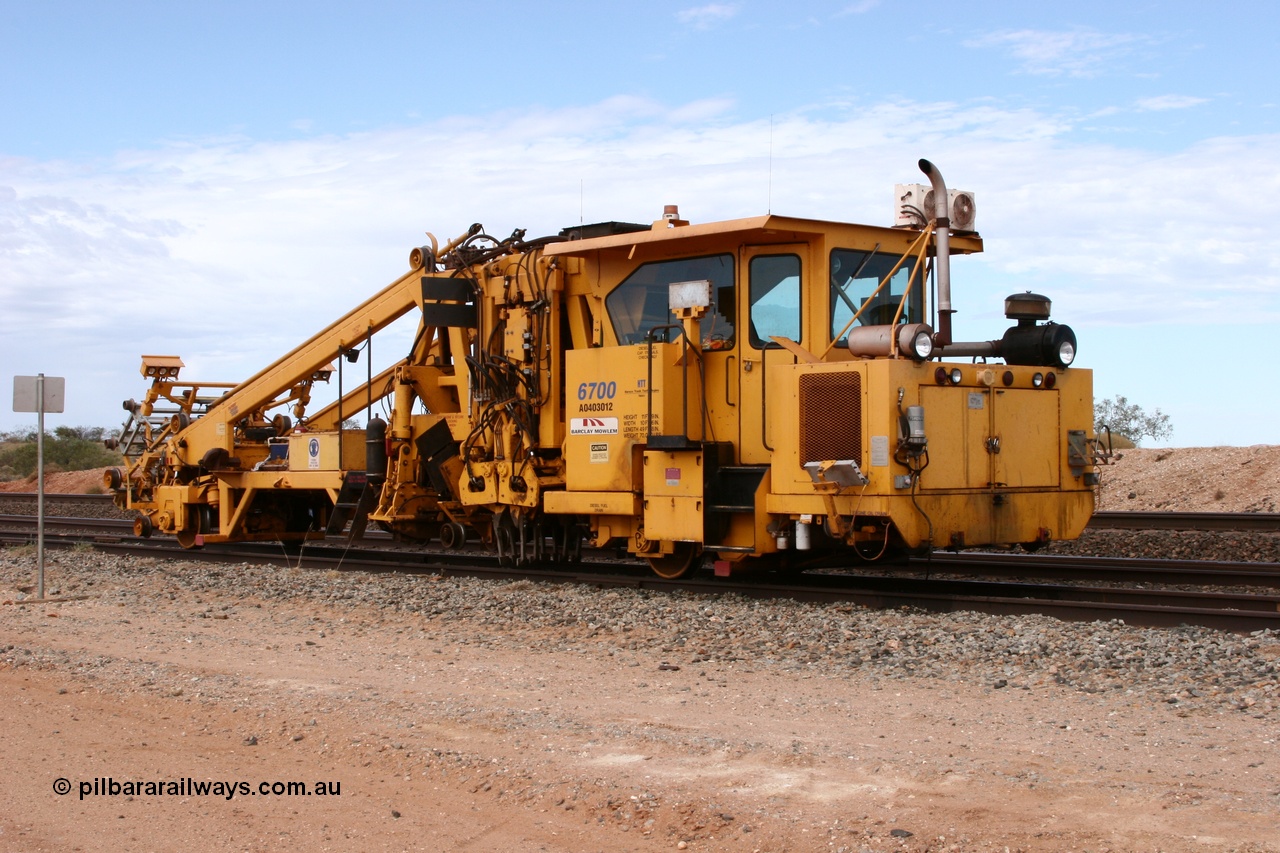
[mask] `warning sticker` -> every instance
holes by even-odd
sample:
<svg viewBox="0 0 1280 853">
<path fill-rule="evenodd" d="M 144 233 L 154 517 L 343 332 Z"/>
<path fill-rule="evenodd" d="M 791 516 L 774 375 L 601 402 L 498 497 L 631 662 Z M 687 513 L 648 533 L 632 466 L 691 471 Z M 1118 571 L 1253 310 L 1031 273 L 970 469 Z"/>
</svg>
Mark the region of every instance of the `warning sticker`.
<svg viewBox="0 0 1280 853">
<path fill-rule="evenodd" d="M 667 467 L 665 470 L 666 485 L 671 486 L 679 486 L 681 477 L 681 469 L 677 467 Z"/>
<path fill-rule="evenodd" d="M 599 418 L 589 417 L 570 419 L 570 435 L 613 435 L 619 433 L 618 418 L 614 417 Z"/>
<path fill-rule="evenodd" d="M 593 463 L 607 463 L 609 460 L 609 445 L 606 443 L 592 443 L 590 446 L 590 461 Z"/>
<path fill-rule="evenodd" d="M 320 441 L 316 438 L 312 437 L 308 443 L 308 469 L 317 471 L 320 467 Z"/>
<path fill-rule="evenodd" d="M 871 437 L 871 466 L 876 467 L 888 467 L 890 458 L 888 435 L 876 435 Z"/>
</svg>

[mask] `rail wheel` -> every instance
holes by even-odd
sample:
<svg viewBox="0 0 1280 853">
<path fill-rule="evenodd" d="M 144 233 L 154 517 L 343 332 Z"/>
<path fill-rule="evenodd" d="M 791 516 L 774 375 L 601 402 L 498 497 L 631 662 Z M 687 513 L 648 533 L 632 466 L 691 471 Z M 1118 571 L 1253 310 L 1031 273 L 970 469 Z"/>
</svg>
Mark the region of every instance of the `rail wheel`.
<svg viewBox="0 0 1280 853">
<path fill-rule="evenodd" d="M 677 579 L 691 572 L 698 564 L 702 555 L 700 549 L 695 543 L 683 542 L 676 542 L 674 551 L 670 554 L 648 558 L 649 565 L 656 575 L 664 579 Z"/>
<path fill-rule="evenodd" d="M 204 546 L 200 535 L 212 531 L 213 525 L 212 509 L 206 505 L 199 505 L 190 507 L 189 513 L 190 525 L 179 531 L 176 536 L 179 545 L 185 549 L 190 549 Z"/>
<path fill-rule="evenodd" d="M 451 521 L 445 521 L 440 525 L 439 536 L 441 544 L 446 549 L 454 550 L 462 548 L 466 542 L 466 530 L 461 524 Z"/>
</svg>

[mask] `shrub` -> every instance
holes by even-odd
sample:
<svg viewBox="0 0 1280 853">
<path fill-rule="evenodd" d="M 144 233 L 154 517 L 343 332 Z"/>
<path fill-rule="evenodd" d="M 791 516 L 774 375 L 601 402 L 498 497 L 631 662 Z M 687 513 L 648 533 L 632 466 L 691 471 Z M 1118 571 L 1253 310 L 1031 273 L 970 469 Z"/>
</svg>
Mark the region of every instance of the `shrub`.
<svg viewBox="0 0 1280 853">
<path fill-rule="evenodd" d="M 52 435 L 46 433 L 44 441 L 44 458 L 46 474 L 58 471 L 77 471 L 123 464 L 123 456 L 117 452 L 107 450 L 101 442 L 107 431 L 101 428 L 67 427 L 59 426 Z M 36 431 L 0 433 L 0 479 L 23 479 L 36 474 L 38 452 Z"/>
</svg>

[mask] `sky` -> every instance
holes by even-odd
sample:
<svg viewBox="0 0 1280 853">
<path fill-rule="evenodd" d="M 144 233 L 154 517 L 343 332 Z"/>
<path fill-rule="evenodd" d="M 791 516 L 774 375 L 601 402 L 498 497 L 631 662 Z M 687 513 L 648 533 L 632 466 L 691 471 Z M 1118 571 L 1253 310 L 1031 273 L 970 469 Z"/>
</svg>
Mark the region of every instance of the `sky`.
<svg viewBox="0 0 1280 853">
<path fill-rule="evenodd" d="M 989 340 L 1003 334 L 1003 297 L 1029 289 L 1053 299 L 1053 320 L 1071 325 L 1080 343 L 1076 367 L 1094 370 L 1095 398 L 1121 397 L 1170 416 L 1173 446 L 1277 444 L 1280 398 L 1260 388 L 1280 311 L 1280 258 L 1273 219 L 1280 209 L 1280 10 L 1274 4 L 1174 2 L 974 3 L 884 0 L 682 3 L 234 2 L 198 4 L 0 0 L 0 381 L 38 374 L 66 377 L 66 409 L 45 424 L 113 427 L 123 422 L 122 400 L 144 396 L 140 354 L 179 354 L 185 379 L 234 382 L 247 378 L 407 271 L 407 253 L 431 232 L 444 241 L 480 221 L 490 234 L 551 234 L 582 221 L 652 221 L 671 203 L 694 222 L 777 214 L 888 225 L 895 183 L 928 183 L 915 164 L 923 156 L 937 165 L 950 187 L 974 192 L 985 253 L 952 263 L 956 340 Z M 375 340 L 375 370 L 403 354 L 401 328 Z M 0 430 L 32 428 L 36 418 L 3 405 Z"/>
</svg>

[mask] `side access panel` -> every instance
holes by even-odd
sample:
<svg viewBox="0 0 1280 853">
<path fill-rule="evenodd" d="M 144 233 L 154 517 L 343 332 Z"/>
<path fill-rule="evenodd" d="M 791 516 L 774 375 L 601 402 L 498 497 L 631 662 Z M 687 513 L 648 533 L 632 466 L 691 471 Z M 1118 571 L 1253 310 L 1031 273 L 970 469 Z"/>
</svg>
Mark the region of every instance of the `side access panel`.
<svg viewBox="0 0 1280 853">
<path fill-rule="evenodd" d="M 1065 456 L 1065 433 L 1059 422 L 1059 394 L 1054 390 L 1008 389 L 995 391 L 994 434 L 999 440 L 999 452 L 994 455 L 995 481 L 1009 488 L 1031 487 L 1056 489 L 1060 486 L 1062 461 Z"/>
<path fill-rule="evenodd" d="M 921 487 L 928 490 L 987 489 L 991 482 L 990 457 L 986 443 L 990 435 L 990 392 L 986 389 L 921 386 L 919 390 L 919 399 L 925 413 L 925 429 L 928 440 L 929 466 L 921 476 Z"/>
<path fill-rule="evenodd" d="M 701 449 L 691 450 L 646 450 L 643 458 L 644 476 L 644 534 L 650 540 L 703 542 L 705 522 L 704 479 L 704 454 Z"/>
</svg>

